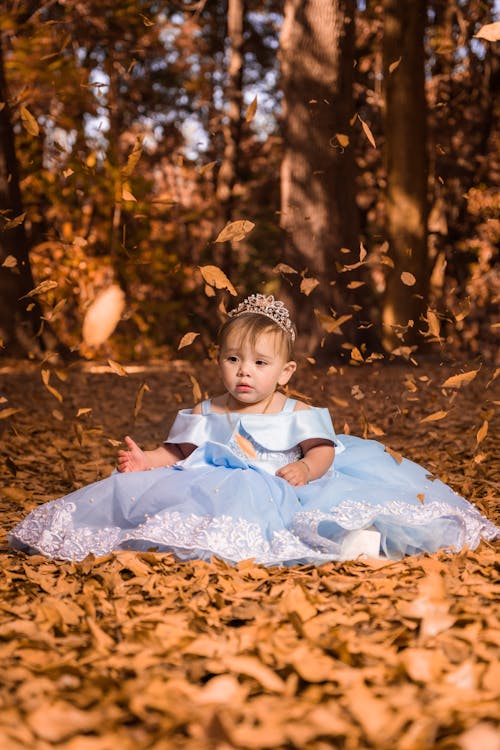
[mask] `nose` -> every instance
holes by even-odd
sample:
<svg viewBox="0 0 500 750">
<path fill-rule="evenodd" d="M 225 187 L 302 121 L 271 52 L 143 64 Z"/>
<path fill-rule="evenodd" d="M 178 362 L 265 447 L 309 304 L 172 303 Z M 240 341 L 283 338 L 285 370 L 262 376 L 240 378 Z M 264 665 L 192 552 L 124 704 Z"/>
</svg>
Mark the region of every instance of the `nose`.
<svg viewBox="0 0 500 750">
<path fill-rule="evenodd" d="M 244 360 L 240 360 L 239 362 L 238 373 L 239 376 L 243 376 L 249 374 L 249 370 L 250 370 L 248 362 Z"/>
</svg>

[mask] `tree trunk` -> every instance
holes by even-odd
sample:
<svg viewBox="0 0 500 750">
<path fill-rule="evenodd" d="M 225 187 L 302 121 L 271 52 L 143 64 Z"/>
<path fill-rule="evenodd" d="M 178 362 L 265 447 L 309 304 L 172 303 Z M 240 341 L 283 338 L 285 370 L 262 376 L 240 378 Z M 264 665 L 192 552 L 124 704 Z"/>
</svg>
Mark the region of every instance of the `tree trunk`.
<svg viewBox="0 0 500 750">
<path fill-rule="evenodd" d="M 228 222 L 233 220 L 234 196 L 234 187 L 237 180 L 242 121 L 242 107 L 243 101 L 242 88 L 243 66 L 243 33 L 245 6 L 244 0 L 228 0 L 227 36 L 229 44 L 228 78 L 226 90 L 226 98 L 229 103 L 226 122 L 223 127 L 224 141 L 224 153 L 222 163 L 218 175 L 216 196 L 218 200 L 221 223 L 221 228 Z M 216 259 L 223 267 L 226 273 L 230 274 L 231 243 L 225 243 L 221 248 L 221 257 Z"/>
<path fill-rule="evenodd" d="M 29 242 L 23 221 L 10 229 L 3 229 L 8 220 L 16 218 L 24 212 L 20 188 L 20 177 L 5 74 L 2 38 L 0 33 L 0 100 L 4 105 L 0 111 L 0 207 L 3 213 L 0 231 L 0 335 L 7 354 L 39 353 L 39 344 L 36 337 L 41 327 L 41 310 L 36 299 L 19 299 L 33 289 L 34 284 L 29 257 Z M 3 265 L 8 256 L 12 256 L 14 265 Z"/>
<path fill-rule="evenodd" d="M 411 344 L 418 340 L 419 319 L 426 308 L 428 285 L 427 229 L 427 192 L 426 111 L 424 63 L 424 37 L 426 18 L 426 0 L 384 0 L 384 40 L 383 45 L 385 88 L 385 121 L 387 173 L 386 208 L 387 234 L 394 267 L 388 274 L 386 291 L 382 312 L 382 342 L 388 351 L 402 344 L 401 335 L 404 331 L 404 344 Z M 416 280 L 413 285 L 404 284 L 400 275 L 405 272 L 411 274 Z M 389 66 L 399 60 L 399 65 L 390 73 Z M 406 281 L 413 279 L 403 276 Z"/>
<path fill-rule="evenodd" d="M 336 134 L 349 135 L 352 112 L 352 94 L 355 0 L 286 0 L 280 47 L 280 54 L 284 100 L 283 111 L 284 154 L 281 173 L 281 225 L 285 234 L 284 261 L 301 272 L 307 268 L 306 276 L 316 278 L 321 282 L 312 293 L 310 305 L 305 303 L 298 289 L 294 290 L 291 302 L 299 331 L 299 345 L 311 352 L 316 348 L 323 334 L 316 325 L 311 331 L 312 308 L 316 307 L 327 314 L 332 306 L 338 313 L 346 312 L 347 297 L 339 288 L 344 279 L 337 275 L 336 264 L 355 263 L 359 244 L 359 220 L 355 199 L 354 176 L 355 167 L 352 147 L 340 147 Z M 340 253 L 340 248 L 348 248 L 355 254 L 350 256 Z M 330 337 L 329 343 L 333 344 L 337 337 Z"/>
</svg>

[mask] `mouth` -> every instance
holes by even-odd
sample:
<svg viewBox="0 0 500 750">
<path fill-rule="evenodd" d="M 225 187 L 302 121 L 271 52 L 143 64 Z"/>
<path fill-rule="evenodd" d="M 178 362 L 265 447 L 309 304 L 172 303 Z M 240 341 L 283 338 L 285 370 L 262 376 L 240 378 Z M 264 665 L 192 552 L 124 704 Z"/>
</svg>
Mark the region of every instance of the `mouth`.
<svg viewBox="0 0 500 750">
<path fill-rule="evenodd" d="M 245 392 L 249 392 L 253 389 L 250 385 L 243 383 L 242 384 L 238 384 L 236 387 L 236 391 L 241 393 Z"/>
</svg>

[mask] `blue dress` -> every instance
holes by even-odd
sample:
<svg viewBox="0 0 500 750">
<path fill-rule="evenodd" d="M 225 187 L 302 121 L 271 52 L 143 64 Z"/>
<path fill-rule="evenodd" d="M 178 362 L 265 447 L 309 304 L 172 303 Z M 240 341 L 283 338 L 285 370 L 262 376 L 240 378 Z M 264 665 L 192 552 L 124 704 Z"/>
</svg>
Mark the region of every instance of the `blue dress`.
<svg viewBox="0 0 500 750">
<path fill-rule="evenodd" d="M 180 559 L 208 559 L 215 555 L 232 563 L 251 558 L 264 565 L 315 563 L 348 558 L 346 543 L 362 530 L 376 531 L 381 554 L 394 560 L 413 553 L 476 547 L 482 538 L 490 540 L 500 535 L 500 530 L 480 514 L 478 510 L 420 466 L 404 458 L 400 464 L 377 442 L 348 435 L 336 437 L 327 408 L 313 408 L 294 411 L 296 401 L 288 398 L 282 411 L 276 414 L 211 414 L 209 401 L 202 403 L 202 414 L 193 414 L 191 410 L 180 410 L 165 443 L 190 443 L 198 446 L 189 457 L 173 466 L 140 472 L 113 473 L 108 477 L 36 508 L 9 533 L 10 545 L 58 559 L 81 560 L 91 553 L 98 557 L 122 549 L 172 551 Z M 298 488 L 275 476 L 276 469 L 301 457 L 300 442 L 317 437 L 335 443 L 335 460 L 324 476 Z"/>
</svg>

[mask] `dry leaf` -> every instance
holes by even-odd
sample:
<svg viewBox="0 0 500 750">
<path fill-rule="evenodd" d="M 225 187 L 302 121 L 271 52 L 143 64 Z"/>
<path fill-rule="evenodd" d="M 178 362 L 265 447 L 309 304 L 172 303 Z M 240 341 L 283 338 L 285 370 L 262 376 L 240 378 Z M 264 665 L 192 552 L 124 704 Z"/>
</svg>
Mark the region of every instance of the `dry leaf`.
<svg viewBox="0 0 500 750">
<path fill-rule="evenodd" d="M 446 417 L 448 413 L 448 411 L 437 411 L 419 420 L 420 423 L 431 422 L 438 421 Z"/>
<path fill-rule="evenodd" d="M 6 419 L 21 411 L 21 409 L 12 407 L 8 407 L 10 408 L 1 409 L 0 412 L 0 419 Z"/>
<path fill-rule="evenodd" d="M 47 390 L 60 402 L 63 402 L 63 397 L 59 391 L 49 384 L 50 376 L 50 370 L 46 369 L 42 369 L 41 372 L 42 381 Z"/>
<path fill-rule="evenodd" d="M 190 379 L 193 387 L 192 390 L 193 400 L 195 404 L 200 402 L 203 398 L 201 389 L 199 384 L 197 380 L 194 376 L 190 375 Z"/>
<path fill-rule="evenodd" d="M 402 282 L 407 286 L 412 286 L 416 283 L 416 279 L 414 275 L 411 273 L 405 271 L 401 273 L 400 277 Z"/>
<path fill-rule="evenodd" d="M 339 133 L 338 132 L 335 136 L 340 146 L 344 148 L 348 146 L 350 141 L 348 135 Z"/>
<path fill-rule="evenodd" d="M 488 432 L 488 428 L 489 424 L 487 420 L 484 420 L 482 425 L 478 431 L 476 437 L 476 445 L 479 445 L 485 438 Z"/>
<path fill-rule="evenodd" d="M 303 277 L 301 281 L 300 287 L 300 291 L 307 296 L 318 286 L 320 282 L 317 279 L 310 277 L 309 278 Z"/>
<path fill-rule="evenodd" d="M 10 220 L 7 221 L 3 228 L 4 231 L 12 229 L 18 226 L 23 223 L 26 216 L 26 212 L 24 212 Z M 13 256 L 7 256 L 11 258 Z"/>
<path fill-rule="evenodd" d="M 434 336 L 438 338 L 440 337 L 440 322 L 438 317 L 436 313 L 429 309 L 427 311 L 427 320 L 429 328 L 429 333 Z"/>
<path fill-rule="evenodd" d="M 216 289 L 226 289 L 234 296 L 236 296 L 237 292 L 223 271 L 216 266 L 209 265 L 199 267 L 203 278 L 207 285 Z"/>
<path fill-rule="evenodd" d="M 217 161 L 211 161 L 202 166 L 198 171 L 199 175 L 204 174 L 212 170 L 217 165 Z"/>
<path fill-rule="evenodd" d="M 112 334 L 121 319 L 125 306 L 125 295 L 121 288 L 117 285 L 113 284 L 99 294 L 86 311 L 82 327 L 82 337 L 85 344 L 92 347 L 97 347 L 103 344 Z"/>
<path fill-rule="evenodd" d="M 333 332 L 339 328 L 346 322 L 352 318 L 352 314 L 343 315 L 338 318 L 333 318 L 332 316 L 326 315 L 315 308 L 314 312 L 318 321 L 324 330 L 325 330 L 329 333 Z"/>
<path fill-rule="evenodd" d="M 251 232 L 256 224 L 248 220 L 238 220 L 227 223 L 217 237 L 215 242 L 240 241 L 246 237 Z"/>
<path fill-rule="evenodd" d="M 122 365 L 115 361 L 108 358 L 107 362 L 113 372 L 122 377 L 128 375 L 127 371 L 125 369 Z"/>
<path fill-rule="evenodd" d="M 247 109 L 245 117 L 245 121 L 248 123 L 252 122 L 255 116 L 257 110 L 258 98 L 256 95 L 255 97 L 250 104 Z"/>
<path fill-rule="evenodd" d="M 19 109 L 22 123 L 24 127 L 28 134 L 35 137 L 38 136 L 40 131 L 38 123 L 34 116 L 31 113 L 25 106 L 21 105 Z"/>
<path fill-rule="evenodd" d="M 145 392 L 150 391 L 150 387 L 144 381 L 140 386 L 137 392 L 134 408 L 134 418 L 138 418 L 137 417 L 142 407 L 143 396 Z"/>
<path fill-rule="evenodd" d="M 178 350 L 187 346 L 191 344 L 200 334 L 196 332 L 187 332 L 187 333 L 183 335 L 180 341 L 178 346 Z"/>
<path fill-rule="evenodd" d="M 372 147 L 376 148 L 376 143 L 372 133 L 369 127 L 366 122 L 362 120 L 358 113 L 357 117 L 361 123 L 363 131 L 368 140 L 372 146 Z"/>
<path fill-rule="evenodd" d="M 126 201 L 137 202 L 137 200 L 134 195 L 130 192 L 130 190 L 125 187 L 122 187 L 122 195 L 121 193 L 122 200 Z"/>
<path fill-rule="evenodd" d="M 389 455 L 391 455 L 398 464 L 401 464 L 403 460 L 403 456 L 398 452 L 392 449 L 388 446 L 386 445 L 384 449 Z"/>
<path fill-rule="evenodd" d="M 392 74 L 399 66 L 401 62 L 402 58 L 401 55 L 397 60 L 389 64 L 388 68 L 389 74 Z"/>
<path fill-rule="evenodd" d="M 43 294 L 57 287 L 58 286 L 58 282 L 50 280 L 45 280 L 39 284 L 33 289 L 25 295 L 19 298 L 22 299 L 33 297 L 38 295 Z"/>
<path fill-rule="evenodd" d="M 484 39 L 491 42 L 498 41 L 500 40 L 500 21 L 484 25 L 481 27 L 477 34 L 474 35 L 475 38 Z"/>
<path fill-rule="evenodd" d="M 470 371 L 453 376 L 449 377 L 445 381 L 442 385 L 443 388 L 459 388 L 472 382 L 478 373 L 479 369 L 472 371 Z"/>
<path fill-rule="evenodd" d="M 13 256 L 11 255 L 7 255 L 2 264 L 2 267 L 11 268 L 15 267 L 18 263 L 17 259 Z"/>
<path fill-rule="evenodd" d="M 299 272 L 290 266 L 284 263 L 278 263 L 272 270 L 273 273 L 292 273 L 296 274 Z"/>
</svg>

